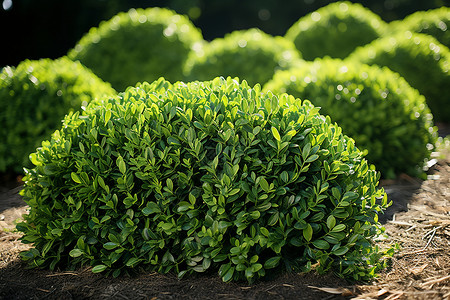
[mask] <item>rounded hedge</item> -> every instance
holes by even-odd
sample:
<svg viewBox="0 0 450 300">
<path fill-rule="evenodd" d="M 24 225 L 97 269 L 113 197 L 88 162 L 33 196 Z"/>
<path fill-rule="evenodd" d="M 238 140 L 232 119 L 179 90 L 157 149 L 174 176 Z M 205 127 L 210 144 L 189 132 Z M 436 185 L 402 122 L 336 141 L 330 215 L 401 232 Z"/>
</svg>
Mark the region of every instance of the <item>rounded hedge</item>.
<svg viewBox="0 0 450 300">
<path fill-rule="evenodd" d="M 450 48 L 450 30 L 448 29 L 450 26 L 450 8 L 443 6 L 443 7 L 426 11 L 419 11 L 412 14 L 403 19 L 389 23 L 389 27 L 391 31 L 408 31 L 427 34 L 432 36 L 448 48 Z"/>
<path fill-rule="evenodd" d="M 32 249 L 21 254 L 32 266 L 56 268 L 91 265 L 93 272 L 105 272 L 114 276 L 139 270 L 151 270 L 161 272 L 177 272 L 179 276 L 209 270 L 218 272 L 224 281 L 246 279 L 250 281 L 270 275 L 282 270 L 305 271 L 314 268 L 320 272 L 332 270 L 343 276 L 368 280 L 387 262 L 381 258 L 392 254 L 392 248 L 382 252 L 372 240 L 384 230 L 377 221 L 378 215 L 387 205 L 386 193 L 377 187 L 379 176 L 367 163 L 350 138 L 342 135 L 340 128 L 318 113 L 318 108 L 287 95 L 261 94 L 259 84 L 252 88 L 244 81 L 240 84 L 237 79 L 216 78 L 212 81 L 171 84 L 163 79 L 128 89 L 121 96 L 91 103 L 81 116 L 78 112 L 67 115 L 61 130 L 53 134 L 32 157 L 36 166 L 27 173 L 22 194 L 31 211 L 17 227 L 24 235 L 21 241 L 34 244 Z"/>
<path fill-rule="evenodd" d="M 238 77 L 246 80 L 250 84 L 254 84 L 258 83 L 263 84 L 270 80 L 276 70 L 288 68 L 301 57 L 291 42 L 281 37 L 274 37 L 267 34 L 258 29 L 248 29 L 250 30 L 235 31 L 227 35 L 223 38 L 216 39 L 200 48 L 196 51 L 191 53 L 185 67 L 185 72 L 187 80 L 210 80 L 218 76 L 227 76 Z"/>
<path fill-rule="evenodd" d="M 436 121 L 450 121 L 450 52 L 448 48 L 438 42 L 434 37 L 426 35 L 408 32 L 404 32 L 395 35 L 382 38 L 356 50 L 348 58 L 348 60 L 355 60 L 367 64 L 376 64 L 380 66 L 385 66 L 398 73 L 403 77 L 426 98 L 427 103 L 431 110 Z"/>
<path fill-rule="evenodd" d="M 330 116 L 333 121 L 338 123 L 346 134 L 353 137 L 360 148 L 368 151 L 367 158 L 369 162 L 374 164 L 385 178 L 391 178 L 403 172 L 412 175 L 421 174 L 424 160 L 429 158 L 431 152 L 430 148 L 434 143 L 437 137 L 436 130 L 433 126 L 432 117 L 423 97 L 401 77 L 387 68 L 381 68 L 348 61 L 344 62 L 336 59 L 326 58 L 307 63 L 301 68 L 276 73 L 272 80 L 263 88 L 275 93 L 286 92 L 300 98 L 309 100 L 315 105 L 321 107 L 321 112 Z"/>
<path fill-rule="evenodd" d="M 0 134 L 0 172 L 14 172 L 23 173 L 22 166 L 31 167 L 28 155 L 35 150 L 37 146 L 55 130 L 60 128 L 62 118 L 72 110 L 78 110 L 92 99 L 106 95 L 111 95 L 116 93 L 109 84 L 104 82 L 86 68 L 79 63 L 76 63 L 65 57 L 56 60 L 44 59 L 32 61 L 28 60 L 23 61 L 16 67 L 5 66 L 0 73 L 0 125 L 1 129 Z"/>
<path fill-rule="evenodd" d="M 162 8 L 149 8 L 147 9 L 132 9 L 126 13 L 124 12 L 118 14 L 111 19 L 103 22 L 96 28 L 92 28 L 69 53 L 69 57 L 74 60 L 79 60 L 85 65 L 90 68 L 100 77 L 109 82 L 118 90 L 122 91 L 129 86 L 134 86 L 137 82 L 152 81 L 162 76 L 174 81 L 183 79 L 183 66 L 191 49 L 203 42 L 202 33 L 190 21 L 186 16 L 179 15 L 170 10 Z"/>
<path fill-rule="evenodd" d="M 335 2 L 319 9 L 301 18 L 287 30 L 285 37 L 294 42 L 295 46 L 302 53 L 304 60 L 312 60 L 318 57 L 330 56 L 336 58 L 344 58 L 356 48 L 366 44 L 380 37 L 383 33 L 387 25 L 380 17 L 358 3 L 345 2 Z"/>
</svg>

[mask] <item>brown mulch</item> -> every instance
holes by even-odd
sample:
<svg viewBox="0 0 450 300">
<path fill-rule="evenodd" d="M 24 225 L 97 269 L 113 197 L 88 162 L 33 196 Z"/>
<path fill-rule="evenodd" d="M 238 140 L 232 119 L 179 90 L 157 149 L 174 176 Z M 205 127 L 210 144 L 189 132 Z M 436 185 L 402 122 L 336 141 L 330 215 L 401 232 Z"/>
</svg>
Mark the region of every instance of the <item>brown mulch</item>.
<svg viewBox="0 0 450 300">
<path fill-rule="evenodd" d="M 350 283 L 333 275 L 321 276 L 313 273 L 307 274 L 286 274 L 274 280 L 249 285 L 245 283 L 223 283 L 217 274 L 206 274 L 180 280 L 173 274 L 165 275 L 154 273 L 142 274 L 133 278 L 127 277 L 114 279 L 93 273 L 87 268 L 71 272 L 27 269 L 17 254 L 28 247 L 19 242 L 20 234 L 14 230 L 14 224 L 27 209 L 18 193 L 20 188 L 15 184 L 0 182 L 0 299 L 154 299 L 342 299 L 450 299 L 450 156 L 435 162 L 428 172 L 428 180 L 422 181 L 402 175 L 396 181 L 386 181 L 382 183 L 394 204 L 380 219 L 385 225 L 387 238 L 379 241 L 381 246 L 398 243 L 400 247 L 392 260 L 392 266 L 381 273 L 378 279 L 371 283 Z"/>
</svg>

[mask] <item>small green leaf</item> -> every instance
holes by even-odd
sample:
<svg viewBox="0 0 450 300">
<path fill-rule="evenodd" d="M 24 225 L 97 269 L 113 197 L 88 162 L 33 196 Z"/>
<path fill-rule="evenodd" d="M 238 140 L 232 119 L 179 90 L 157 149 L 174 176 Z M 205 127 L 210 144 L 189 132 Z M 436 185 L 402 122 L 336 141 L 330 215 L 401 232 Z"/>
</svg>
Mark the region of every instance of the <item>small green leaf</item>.
<svg viewBox="0 0 450 300">
<path fill-rule="evenodd" d="M 92 272 L 95 273 L 99 273 L 104 271 L 105 269 L 106 271 L 107 266 L 105 265 L 95 265 L 97 266 L 93 267 Z"/>
<path fill-rule="evenodd" d="M 137 257 L 133 257 L 131 258 L 126 262 L 126 266 L 131 267 L 137 266 L 136 265 L 138 262 L 139 264 L 140 259 L 136 258 Z"/>
<path fill-rule="evenodd" d="M 311 149 L 311 145 L 312 144 L 308 143 L 303 147 L 302 151 L 302 155 L 303 159 L 304 159 L 309 156 L 309 155 Z"/>
<path fill-rule="evenodd" d="M 74 172 L 72 172 L 71 175 L 72 180 L 77 183 L 80 184 L 81 184 L 81 181 L 77 174 Z"/>
<path fill-rule="evenodd" d="M 279 212 L 275 212 L 269 219 L 268 222 L 268 226 L 273 226 L 278 222 L 279 218 Z"/>
<path fill-rule="evenodd" d="M 107 124 L 111 117 L 111 110 L 107 110 L 105 113 L 105 124 Z"/>
<path fill-rule="evenodd" d="M 305 162 L 308 163 L 310 163 L 318 159 L 319 156 L 316 154 L 314 154 L 307 158 Z"/>
<path fill-rule="evenodd" d="M 256 211 L 251 212 L 251 214 L 250 214 L 253 219 L 258 219 L 260 216 L 260 212 L 256 210 Z"/>
<path fill-rule="evenodd" d="M 340 225 L 336 225 L 332 230 L 332 232 L 339 232 L 343 231 L 346 227 L 346 225 L 342 224 L 338 224 Z"/>
<path fill-rule="evenodd" d="M 123 174 L 127 173 L 126 172 L 126 165 L 122 157 L 123 156 L 120 156 L 116 159 L 116 163 L 119 168 L 119 171 Z"/>
<path fill-rule="evenodd" d="M 83 251 L 79 249 L 74 249 L 70 251 L 69 254 L 70 256 L 75 258 L 81 256 L 83 253 Z"/>
<path fill-rule="evenodd" d="M 264 268 L 267 269 L 275 268 L 278 265 L 281 258 L 281 256 L 277 256 L 269 259 L 264 263 Z"/>
<path fill-rule="evenodd" d="M 265 178 L 266 177 L 260 177 L 260 179 L 259 183 L 261 187 L 265 192 L 269 192 L 269 184 Z"/>
<path fill-rule="evenodd" d="M 171 179 L 169 178 L 167 178 L 166 182 L 167 186 L 171 192 L 172 190 L 173 192 L 173 183 Z"/>
<path fill-rule="evenodd" d="M 312 242 L 312 243 L 315 247 L 319 249 L 324 250 L 328 249 L 330 246 L 328 242 L 324 240 L 316 240 Z"/>
<path fill-rule="evenodd" d="M 305 229 L 303 231 L 303 235 L 306 240 L 307 241 L 309 242 L 312 238 L 313 230 L 310 224 L 307 224 Z"/>
<path fill-rule="evenodd" d="M 230 267 L 227 271 L 222 278 L 223 281 L 226 282 L 230 281 L 231 280 L 234 273 L 235 267 Z"/>
<path fill-rule="evenodd" d="M 118 247 L 118 244 L 117 244 L 113 242 L 108 242 L 104 244 L 103 247 L 108 250 L 110 250 L 114 249 Z"/>
<path fill-rule="evenodd" d="M 280 176 L 281 180 L 285 183 L 287 183 L 289 180 L 289 176 L 288 172 L 284 171 L 280 174 Z"/>
<path fill-rule="evenodd" d="M 166 231 L 167 231 L 173 228 L 173 224 L 171 223 L 163 223 L 161 226 L 162 229 Z"/>
<path fill-rule="evenodd" d="M 344 246 L 342 247 L 341 247 L 333 251 L 332 254 L 339 256 L 343 255 L 348 252 L 349 248 L 345 246 Z"/>
<path fill-rule="evenodd" d="M 275 127 L 272 126 L 271 129 L 273 135 L 276 140 L 281 142 L 281 137 L 278 131 Z"/>
<path fill-rule="evenodd" d="M 157 213 L 161 212 L 161 210 L 158 205 L 154 202 L 148 202 L 146 207 L 142 210 L 142 213 L 146 216 L 147 216 L 153 213 Z"/>
<path fill-rule="evenodd" d="M 327 226 L 330 231 L 335 225 L 336 223 L 336 220 L 333 215 L 330 215 L 327 219 Z"/>
<path fill-rule="evenodd" d="M 261 234 L 267 237 L 269 236 L 269 232 L 265 227 L 261 227 L 260 230 Z"/>
</svg>

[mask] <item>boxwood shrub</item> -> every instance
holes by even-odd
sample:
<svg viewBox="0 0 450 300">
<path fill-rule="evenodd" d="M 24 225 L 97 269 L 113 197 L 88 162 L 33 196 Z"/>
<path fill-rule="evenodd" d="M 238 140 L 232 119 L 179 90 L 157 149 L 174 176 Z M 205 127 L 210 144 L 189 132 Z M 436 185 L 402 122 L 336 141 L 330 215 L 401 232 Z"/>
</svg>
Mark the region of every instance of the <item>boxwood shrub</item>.
<svg viewBox="0 0 450 300">
<path fill-rule="evenodd" d="M 153 81 L 164 75 L 169 81 L 183 80 L 183 66 L 190 51 L 196 45 L 203 42 L 202 33 L 190 21 L 186 16 L 179 15 L 170 10 L 162 8 L 149 8 L 147 9 L 133 9 L 118 14 L 109 20 L 103 22 L 97 27 L 91 29 L 68 54 L 71 59 L 78 60 L 91 69 L 100 77 L 109 82 L 118 90 L 122 91 L 127 87 L 143 81 Z"/>
<path fill-rule="evenodd" d="M 376 64 L 380 66 L 386 66 L 392 70 L 397 72 L 403 77 L 426 98 L 427 103 L 431 110 L 434 116 L 436 121 L 450 121 L 450 50 L 431 36 L 423 34 L 413 33 L 407 31 L 391 36 L 384 37 L 356 50 L 347 59 L 354 60 L 371 65 Z"/>
<path fill-rule="evenodd" d="M 296 61 L 300 59 L 300 55 L 291 42 L 281 37 L 274 37 L 267 34 L 258 29 L 248 29 L 250 30 L 235 31 L 222 38 L 215 39 L 204 47 L 192 52 L 186 64 L 185 69 L 187 80 L 210 80 L 217 76 L 236 76 L 245 80 L 250 84 L 254 84 L 258 83 L 263 84 L 270 80 L 277 69 L 286 69 Z"/>
<path fill-rule="evenodd" d="M 279 96 L 261 93 L 259 84 L 253 87 L 236 79 L 216 78 L 212 81 L 171 84 L 163 79 L 128 89 L 119 98 L 107 98 L 89 105 L 83 114 L 77 112 L 67 115 L 60 131 L 56 131 L 32 156 L 35 168 L 28 170 L 22 194 L 31 211 L 17 227 L 24 235 L 21 241 L 33 244 L 33 248 L 21 254 L 32 266 L 72 268 L 91 264 L 93 272 L 103 272 L 115 276 L 140 270 L 178 273 L 179 277 L 196 272 L 216 271 L 224 281 L 247 279 L 251 281 L 285 270 L 306 271 L 313 268 L 321 272 L 332 270 L 343 276 L 358 279 L 370 279 L 387 262 L 383 258 L 391 254 L 393 249 L 380 250 L 373 240 L 384 230 L 377 221 L 378 215 L 387 205 L 386 193 L 377 187 L 379 176 L 367 163 L 351 139 L 343 135 L 340 128 L 325 117 L 308 101 L 301 101 L 285 94 Z"/>
<path fill-rule="evenodd" d="M 450 30 L 448 29 L 450 26 L 450 8 L 443 6 L 443 7 L 426 11 L 418 11 L 406 17 L 405 19 L 396 21 L 389 23 L 389 31 L 408 31 L 427 34 L 432 36 L 448 48 L 450 47 Z"/>
<path fill-rule="evenodd" d="M 431 147 L 436 138 L 436 130 L 433 126 L 432 117 L 423 97 L 401 77 L 387 68 L 382 68 L 360 64 L 356 62 L 343 62 L 337 59 L 326 58 L 307 63 L 301 68 L 276 73 L 272 80 L 263 88 L 275 93 L 286 92 L 302 99 L 309 99 L 314 105 L 322 107 L 322 113 L 330 116 L 332 120 L 340 125 L 345 133 L 353 137 L 360 148 L 368 151 L 367 158 L 369 162 L 375 164 L 385 178 L 391 178 L 400 173 L 407 173 L 411 175 L 419 175 L 425 159 L 429 158 Z"/>
<path fill-rule="evenodd" d="M 287 30 L 285 37 L 294 42 L 295 46 L 302 53 L 304 60 L 313 60 L 314 58 L 328 56 L 336 58 L 344 58 L 356 48 L 366 44 L 380 37 L 383 33 L 387 25 L 380 17 L 361 5 L 346 1 L 342 2 L 335 2 L 319 9 L 301 18 Z"/>
<path fill-rule="evenodd" d="M 109 84 L 104 82 L 86 68 L 79 63 L 75 63 L 66 57 L 55 60 L 46 59 L 36 60 L 25 60 L 16 67 L 5 66 L 0 73 L 0 141 L 0 172 L 13 172 L 22 173 L 23 166 L 29 167 L 33 166 L 28 159 L 29 154 L 35 151 L 36 147 L 55 130 L 60 128 L 62 119 L 70 110 L 80 110 L 82 105 L 86 105 L 91 99 L 116 93 Z"/>
</svg>

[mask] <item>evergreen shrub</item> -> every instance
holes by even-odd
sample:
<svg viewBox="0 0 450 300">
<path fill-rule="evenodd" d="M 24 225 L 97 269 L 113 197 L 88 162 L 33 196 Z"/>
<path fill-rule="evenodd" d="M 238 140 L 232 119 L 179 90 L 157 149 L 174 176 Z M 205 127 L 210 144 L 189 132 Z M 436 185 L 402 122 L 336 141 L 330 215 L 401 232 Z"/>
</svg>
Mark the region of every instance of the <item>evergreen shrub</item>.
<svg viewBox="0 0 450 300">
<path fill-rule="evenodd" d="M 377 221 L 379 213 L 389 205 L 383 189 L 377 188 L 379 176 L 362 157 L 353 140 L 343 135 L 340 128 L 325 117 L 308 101 L 301 101 L 285 94 L 279 96 L 261 93 L 259 84 L 252 87 L 235 79 L 216 78 L 212 81 L 171 84 L 163 79 L 128 89 L 119 97 L 92 102 L 81 115 L 77 112 L 67 115 L 61 128 L 32 156 L 35 168 L 28 170 L 22 194 L 31 211 L 17 227 L 24 234 L 22 241 L 34 245 L 21 256 L 33 266 L 53 268 L 92 265 L 92 272 L 104 272 L 114 276 L 139 270 L 175 272 L 180 276 L 210 270 L 217 272 L 224 281 L 247 279 L 251 281 L 285 270 L 294 271 L 307 271 L 314 268 L 320 272 L 334 270 L 340 275 L 356 279 L 370 279 L 387 262 L 382 258 L 392 254 L 392 249 L 380 250 L 373 240 L 384 230 Z"/>
<path fill-rule="evenodd" d="M 263 84 L 270 80 L 277 69 L 286 69 L 299 60 L 300 56 L 294 45 L 289 41 L 281 37 L 273 37 L 257 29 L 250 29 L 230 33 L 223 38 L 216 39 L 195 51 L 191 53 L 185 67 L 185 73 L 188 80 L 210 80 L 218 76 L 227 76 L 238 77 L 245 80 L 252 85 L 258 83 Z"/>
<path fill-rule="evenodd" d="M 33 166 L 28 159 L 29 154 L 35 151 L 36 147 L 55 130 L 60 128 L 62 118 L 72 110 L 80 110 L 82 105 L 86 105 L 92 99 L 106 95 L 112 95 L 116 93 L 109 84 L 104 82 L 90 71 L 79 63 L 75 63 L 66 57 L 55 60 L 46 59 L 36 60 L 25 60 L 16 67 L 5 66 L 0 73 L 0 141 L 0 172 L 13 172 L 22 173 L 23 166 L 29 167 Z"/>
<path fill-rule="evenodd" d="M 303 67 L 277 73 L 272 80 L 263 88 L 275 93 L 286 92 L 302 99 L 308 99 L 315 105 L 320 107 L 323 114 L 328 115 L 341 126 L 345 134 L 353 137 L 360 148 L 368 151 L 367 156 L 368 161 L 376 166 L 384 178 L 392 178 L 401 173 L 405 173 L 416 176 L 421 174 L 424 161 L 430 158 L 432 146 L 436 140 L 436 130 L 433 126 L 433 118 L 423 96 L 409 85 L 402 77 L 386 68 L 365 65 L 352 61 L 343 62 L 337 59 L 324 58 L 304 64 Z"/>
<path fill-rule="evenodd" d="M 109 82 L 118 90 L 122 91 L 129 86 L 134 86 L 137 82 L 152 81 L 162 76 L 170 80 L 174 81 L 183 79 L 183 66 L 191 49 L 199 46 L 204 42 L 200 30 L 196 28 L 186 16 L 179 15 L 172 11 L 167 9 L 155 7 L 146 9 L 133 9 L 118 14 L 109 20 L 103 22 L 97 27 L 91 29 L 68 54 L 71 59 L 80 61 L 100 77 Z"/>
<path fill-rule="evenodd" d="M 346 1 L 332 3 L 319 9 L 301 18 L 287 30 L 285 37 L 294 42 L 295 46 L 302 53 L 304 60 L 313 60 L 318 57 L 330 56 L 336 58 L 344 58 L 356 48 L 366 44 L 380 37 L 383 33 L 387 25 L 380 17 L 358 3 L 353 3 Z"/>
<path fill-rule="evenodd" d="M 404 31 L 408 31 L 427 34 L 432 36 L 448 48 L 450 48 L 450 8 L 444 6 L 439 8 L 426 11 L 419 11 L 412 14 L 403 19 L 389 23 L 389 32 Z"/>
<path fill-rule="evenodd" d="M 450 121 L 450 50 L 431 36 L 423 34 L 413 33 L 408 31 L 391 36 L 387 36 L 374 41 L 366 46 L 356 49 L 348 58 L 348 60 L 354 60 L 371 65 L 375 64 L 381 66 L 385 66 L 398 73 L 407 80 L 410 85 L 419 90 L 420 93 L 425 96 L 427 103 L 431 110 L 436 121 Z"/>
</svg>

